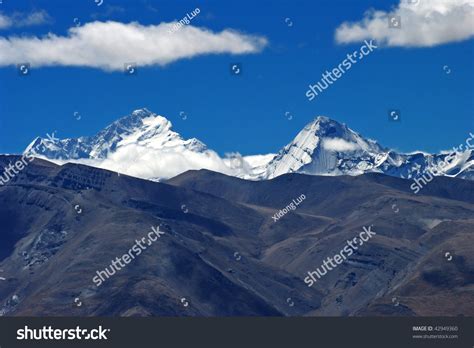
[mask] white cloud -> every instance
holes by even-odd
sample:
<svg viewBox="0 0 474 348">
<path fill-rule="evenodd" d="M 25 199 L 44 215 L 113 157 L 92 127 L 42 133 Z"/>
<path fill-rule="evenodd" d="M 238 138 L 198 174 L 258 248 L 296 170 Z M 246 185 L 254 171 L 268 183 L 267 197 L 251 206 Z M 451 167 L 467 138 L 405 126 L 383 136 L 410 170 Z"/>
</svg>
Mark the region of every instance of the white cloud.
<svg viewBox="0 0 474 348">
<path fill-rule="evenodd" d="M 70 159 L 66 160 L 56 159 L 50 159 L 42 155 L 35 154 L 36 157 L 61 165 L 68 163 L 76 163 L 117 172 L 131 176 L 151 180 L 165 180 L 190 170 L 206 169 L 232 176 L 253 179 L 265 169 L 265 166 L 276 154 L 247 156 L 243 157 L 238 153 L 230 153 L 221 158 L 215 151 L 209 150 L 197 152 L 181 148 L 156 148 L 133 144 L 118 147 L 115 152 L 110 152 L 105 159 Z"/>
<path fill-rule="evenodd" d="M 27 14 L 16 12 L 9 16 L 0 13 L 0 29 L 4 29 L 12 27 L 25 27 L 38 25 L 45 24 L 51 22 L 51 18 L 47 12 L 43 10 L 37 11 Z"/>
<path fill-rule="evenodd" d="M 193 170 L 206 169 L 230 175 L 236 175 L 236 170 L 230 168 L 220 156 L 216 152 L 209 150 L 200 153 L 181 149 L 179 152 L 174 149 L 157 149 L 135 144 L 119 147 L 115 152 L 111 153 L 104 159 L 72 159 L 68 160 L 50 159 L 42 155 L 36 155 L 34 156 L 61 165 L 68 163 L 77 163 L 118 172 L 127 175 L 145 179 L 162 180 L 173 177 L 189 170 Z"/>
<path fill-rule="evenodd" d="M 133 144 L 118 148 L 117 151 L 109 155 L 106 159 L 96 163 L 95 166 L 127 174 L 132 176 L 144 178 L 158 178 L 165 179 L 170 178 L 189 170 L 207 169 L 222 173 L 231 174 L 231 170 L 224 162 L 217 153 L 209 150 L 203 153 L 199 153 L 187 150 L 181 151 L 176 151 L 163 149 L 159 150 Z"/>
<path fill-rule="evenodd" d="M 163 65 L 182 59 L 208 54 L 244 54 L 260 52 L 267 45 L 267 39 L 261 36 L 247 35 L 229 29 L 216 33 L 204 28 L 199 28 L 188 25 L 173 33 L 169 32 L 176 23 L 162 23 L 158 25 L 143 26 L 136 22 L 126 24 L 112 21 L 104 22 L 95 21 L 79 27 L 70 28 L 67 36 L 58 36 L 51 33 L 43 37 L 0 37 L 0 66 L 15 65 L 19 62 L 29 62 L 33 67 L 50 66 L 83 66 L 97 68 L 110 71 L 124 69 L 124 64 L 132 62 L 140 66 Z"/>
<path fill-rule="evenodd" d="M 266 166 L 277 154 L 271 153 L 270 154 L 260 155 L 254 155 L 244 156 L 243 159 L 253 168 Z"/>
<path fill-rule="evenodd" d="M 196 152 L 179 147 L 161 148 L 155 148 L 134 143 L 118 147 L 115 152 L 110 152 L 105 159 L 70 159 L 66 160 L 56 159 L 50 159 L 42 155 L 35 154 L 36 157 L 61 165 L 68 163 L 76 163 L 117 172 L 131 176 L 151 180 L 165 180 L 190 170 L 206 169 L 228 175 L 249 179 L 253 179 L 265 169 L 265 165 L 276 154 L 247 156 L 243 157 L 238 153 L 230 153 L 222 157 L 213 150 L 208 150 L 201 152 Z"/>
<path fill-rule="evenodd" d="M 353 151 L 360 148 L 359 147 L 356 143 L 349 142 L 343 139 L 335 138 L 325 138 L 327 139 L 323 139 L 323 141 L 322 146 L 327 150 L 340 152 L 349 151 Z"/>
<path fill-rule="evenodd" d="M 391 12 L 368 10 L 361 21 L 353 23 L 345 22 L 336 29 L 335 37 L 338 43 L 360 42 L 366 39 L 375 39 L 378 43 L 390 46 L 427 47 L 465 40 L 474 36 L 474 0 L 401 0 L 400 4 Z M 390 16 L 401 16 L 401 28 L 389 28 L 389 20 Z"/>
</svg>

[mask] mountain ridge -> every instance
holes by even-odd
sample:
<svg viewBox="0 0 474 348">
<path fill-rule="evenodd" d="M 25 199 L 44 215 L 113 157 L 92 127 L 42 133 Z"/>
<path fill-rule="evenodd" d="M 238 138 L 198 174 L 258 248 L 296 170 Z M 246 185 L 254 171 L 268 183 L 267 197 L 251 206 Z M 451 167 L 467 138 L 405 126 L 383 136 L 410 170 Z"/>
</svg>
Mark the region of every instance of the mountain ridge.
<svg viewBox="0 0 474 348">
<path fill-rule="evenodd" d="M 45 139 L 38 137 L 26 148 L 25 152 L 46 159 L 60 161 L 81 161 L 85 164 L 100 167 L 151 180 L 165 180 L 189 170 L 203 168 L 251 180 L 267 180 L 286 173 L 296 172 L 312 175 L 358 175 L 369 172 L 377 172 L 406 179 L 418 178 L 438 167 L 440 162 L 452 160 L 440 175 L 474 180 L 474 151 L 470 148 L 463 151 L 454 150 L 437 154 L 418 152 L 403 154 L 382 146 L 376 141 L 364 137 L 344 124 L 324 116 L 317 116 L 302 129 L 291 142 L 286 145 L 276 154 L 242 156 L 238 153 L 228 154 L 223 158 L 196 138 L 185 139 L 172 129 L 172 122 L 144 108 L 138 109 L 114 122 L 92 137 L 60 139 L 54 138 Z"/>
</svg>

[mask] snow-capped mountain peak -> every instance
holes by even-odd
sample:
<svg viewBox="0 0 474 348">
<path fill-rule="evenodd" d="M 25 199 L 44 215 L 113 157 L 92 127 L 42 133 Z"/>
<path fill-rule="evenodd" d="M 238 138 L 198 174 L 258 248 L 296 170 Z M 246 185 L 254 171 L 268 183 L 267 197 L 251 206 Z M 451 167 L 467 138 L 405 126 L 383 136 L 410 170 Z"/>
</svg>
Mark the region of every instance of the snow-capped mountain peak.
<svg viewBox="0 0 474 348">
<path fill-rule="evenodd" d="M 368 159 L 380 158 L 380 154 L 384 153 L 385 150 L 374 141 L 365 139 L 345 125 L 340 123 L 325 116 L 318 116 L 311 122 L 306 125 L 298 134 L 291 143 L 285 146 L 273 160 L 269 163 L 265 177 L 272 178 L 288 172 L 299 172 L 323 175 L 333 175 L 346 173 L 344 167 L 348 165 L 347 161 L 355 157 L 359 157 L 365 154 Z"/>
<path fill-rule="evenodd" d="M 474 151 L 471 149 L 461 152 L 452 151 L 439 154 L 427 154 L 420 152 L 408 154 L 401 154 L 383 147 L 373 140 L 365 138 L 345 125 L 324 116 L 319 116 L 313 121 L 306 125 L 293 141 L 284 147 L 268 165 L 264 174 L 259 176 L 260 179 L 272 178 L 286 173 L 293 172 L 315 175 L 358 175 L 368 172 L 376 172 L 407 179 L 414 179 L 428 172 L 434 172 L 438 175 L 442 175 L 470 179 L 474 178 Z M 436 171 L 440 162 L 446 162 L 446 158 L 450 158 L 449 164 L 444 167 L 442 171 Z"/>
<path fill-rule="evenodd" d="M 200 152 L 204 151 L 208 148 L 197 139 L 193 138 L 187 140 L 183 139 L 180 135 L 172 130 L 172 123 L 167 119 L 152 112 L 145 108 L 134 111 L 129 115 L 122 118 L 114 122 L 92 137 L 87 137 L 60 139 L 54 137 L 42 138 L 37 138 L 29 145 L 25 151 L 35 155 L 58 160 L 99 159 L 105 159 L 111 153 L 115 152 L 121 147 L 132 145 L 137 145 L 155 149 L 174 148 L 178 149 L 181 148 Z"/>
</svg>

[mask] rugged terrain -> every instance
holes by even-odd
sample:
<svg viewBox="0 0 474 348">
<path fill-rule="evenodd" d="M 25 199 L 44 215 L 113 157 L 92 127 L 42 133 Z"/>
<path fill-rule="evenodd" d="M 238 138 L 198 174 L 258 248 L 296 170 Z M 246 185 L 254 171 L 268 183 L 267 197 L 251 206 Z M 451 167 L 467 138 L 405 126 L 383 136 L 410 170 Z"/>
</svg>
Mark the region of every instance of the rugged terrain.
<svg viewBox="0 0 474 348">
<path fill-rule="evenodd" d="M 415 196 L 410 189 L 411 181 L 374 173 L 357 176 L 317 176 L 298 174 L 285 174 L 270 180 L 249 181 L 205 170 L 187 172 L 166 182 L 154 182 L 77 164 L 56 165 L 40 159 L 36 159 L 0 189 L 0 278 L 0 314 L 10 316 L 28 315 L 133 316 L 249 316 L 432 315 L 474 315 L 474 182 L 455 178 L 437 177 Z M 308 272 L 317 268 L 324 259 L 339 252 L 346 242 L 361 232 L 364 226 L 371 226 L 377 234 L 353 255 L 310 288 L 302 281 Z M 160 226 L 166 233 L 125 268 L 97 287 L 91 279 L 114 259 L 126 253 L 139 238 L 146 236 L 153 226 Z M 272 216 L 302 194 L 306 197 L 297 208 L 275 221 Z M 0 156 L 0 169 L 18 160 L 19 156 Z"/>
</svg>

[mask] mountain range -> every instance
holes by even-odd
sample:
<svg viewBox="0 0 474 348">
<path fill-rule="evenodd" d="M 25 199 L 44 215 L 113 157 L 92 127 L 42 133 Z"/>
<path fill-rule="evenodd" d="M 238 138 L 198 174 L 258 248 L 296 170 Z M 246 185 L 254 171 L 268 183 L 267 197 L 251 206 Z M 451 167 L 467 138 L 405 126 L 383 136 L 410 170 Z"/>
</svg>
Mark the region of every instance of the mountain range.
<svg viewBox="0 0 474 348">
<path fill-rule="evenodd" d="M 365 138 L 345 125 L 324 116 L 317 117 L 300 131 L 292 141 L 275 154 L 248 156 L 242 156 L 238 153 L 230 154 L 223 158 L 196 138 L 185 139 L 172 129 L 171 121 L 146 109 L 139 109 L 113 123 L 92 137 L 82 137 L 74 139 L 60 139 L 53 137 L 44 138 L 38 137 L 26 148 L 25 152 L 44 159 L 52 160 L 56 163 L 76 162 L 111 170 L 146 179 L 159 181 L 173 177 L 188 170 L 207 169 L 250 180 L 266 180 L 288 173 L 297 173 L 332 176 L 341 175 L 358 175 L 374 172 L 407 179 L 412 179 L 420 176 L 449 158 L 449 164 L 435 174 L 451 177 L 474 180 L 474 149 L 465 147 L 464 151 L 453 150 L 437 154 L 428 154 L 421 152 L 402 154 L 384 147 L 373 140 Z"/>
<path fill-rule="evenodd" d="M 386 316 L 447 316 L 470 315 L 474 314 L 474 235 L 474 181 L 438 176 L 418 195 L 410 191 L 409 181 L 377 173 L 369 173 L 357 176 L 319 176 L 290 173 L 266 180 L 246 180 L 206 170 L 188 171 L 167 181 L 155 182 L 71 162 L 60 166 L 46 160 L 34 159 L 0 188 L 0 316 Z M 370 226 L 376 235 L 346 260 L 309 288 L 303 280 L 308 271 L 315 269 L 328 257 L 340 252 L 345 243 L 363 230 L 364 226 Z M 92 278 L 149 232 L 153 226 L 159 226 L 164 235 L 129 264 L 113 275 L 99 287 Z M 304 196 L 305 200 L 276 221 L 272 217 L 296 198 Z M 0 170 L 23 159 L 19 156 L 0 156 Z"/>
</svg>

